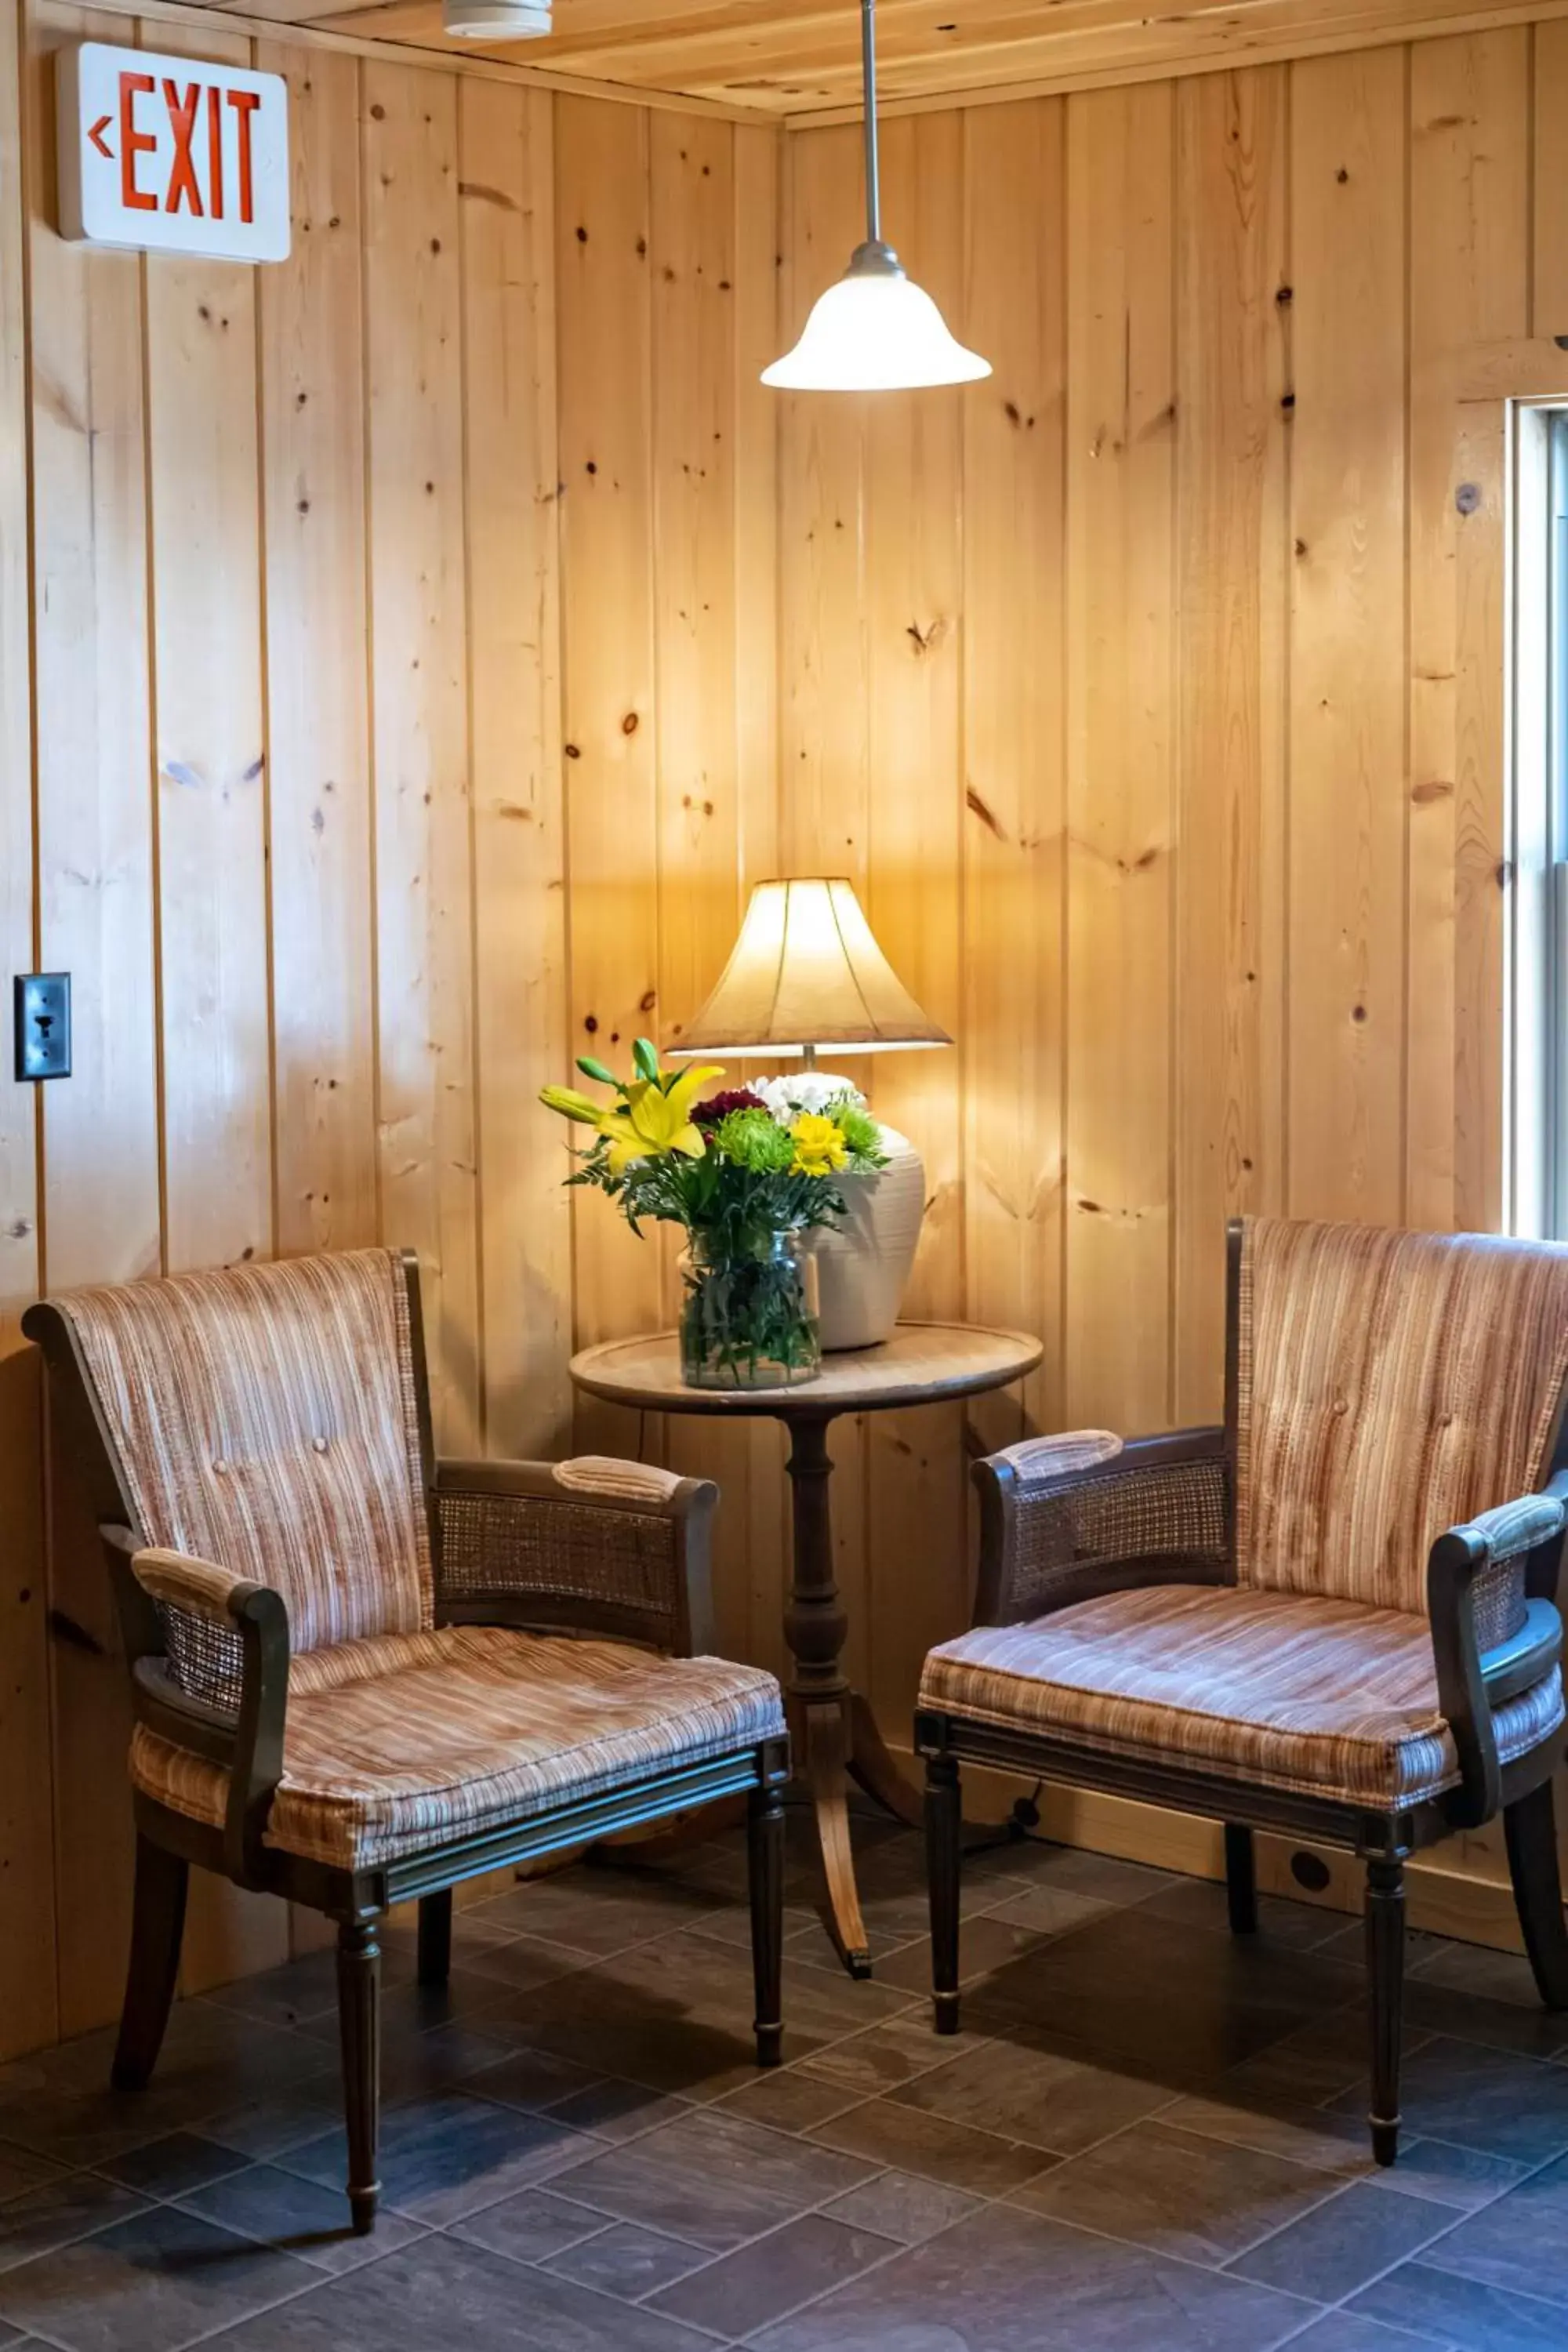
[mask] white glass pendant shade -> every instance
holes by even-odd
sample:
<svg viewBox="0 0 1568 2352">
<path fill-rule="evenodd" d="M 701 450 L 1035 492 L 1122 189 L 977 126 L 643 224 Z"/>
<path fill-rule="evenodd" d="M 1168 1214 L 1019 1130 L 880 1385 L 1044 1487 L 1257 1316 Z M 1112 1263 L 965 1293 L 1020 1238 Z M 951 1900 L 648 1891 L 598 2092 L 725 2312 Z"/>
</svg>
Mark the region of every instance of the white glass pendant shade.
<svg viewBox="0 0 1568 2352">
<path fill-rule="evenodd" d="M 550 5 L 526 5 L 526 0 L 444 0 L 443 26 L 447 37 L 498 43 L 548 37 L 552 29 Z"/>
<path fill-rule="evenodd" d="M 859 247 L 844 277 L 827 289 L 814 306 L 796 346 L 763 372 L 762 381 L 772 387 L 808 391 L 866 392 L 939 386 L 979 380 L 991 374 L 990 363 L 952 338 L 933 299 L 906 276 L 889 247 L 880 244 Z"/>
</svg>

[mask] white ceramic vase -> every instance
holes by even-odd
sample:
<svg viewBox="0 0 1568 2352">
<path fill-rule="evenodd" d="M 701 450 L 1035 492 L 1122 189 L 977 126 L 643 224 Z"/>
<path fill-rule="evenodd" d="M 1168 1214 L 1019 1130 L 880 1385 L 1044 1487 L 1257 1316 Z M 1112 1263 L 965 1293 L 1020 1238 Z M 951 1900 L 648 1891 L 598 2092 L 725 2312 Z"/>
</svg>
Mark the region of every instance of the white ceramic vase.
<svg viewBox="0 0 1568 2352">
<path fill-rule="evenodd" d="M 816 1238 L 819 1281 L 819 1337 L 824 1351 L 863 1348 L 882 1342 L 891 1335 L 916 1250 L 924 1210 L 925 1173 L 921 1158 L 906 1138 L 884 1127 L 881 1140 L 889 1157 L 887 1166 L 874 1173 L 841 1175 L 837 1181 L 847 1204 L 846 1216 L 834 1226 L 819 1230 Z"/>
</svg>

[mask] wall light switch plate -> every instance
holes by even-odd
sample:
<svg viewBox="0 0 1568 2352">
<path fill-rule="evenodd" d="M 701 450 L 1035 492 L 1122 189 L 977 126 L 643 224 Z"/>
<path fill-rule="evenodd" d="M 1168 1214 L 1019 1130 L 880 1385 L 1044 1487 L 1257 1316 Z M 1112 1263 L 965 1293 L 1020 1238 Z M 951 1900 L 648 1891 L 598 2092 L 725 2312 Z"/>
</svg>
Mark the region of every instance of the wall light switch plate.
<svg viewBox="0 0 1568 2352">
<path fill-rule="evenodd" d="M 69 1076 L 71 1066 L 70 979 L 67 972 L 16 975 L 14 985 L 15 1018 L 15 1075 L 18 1081 L 41 1080 Z"/>
</svg>

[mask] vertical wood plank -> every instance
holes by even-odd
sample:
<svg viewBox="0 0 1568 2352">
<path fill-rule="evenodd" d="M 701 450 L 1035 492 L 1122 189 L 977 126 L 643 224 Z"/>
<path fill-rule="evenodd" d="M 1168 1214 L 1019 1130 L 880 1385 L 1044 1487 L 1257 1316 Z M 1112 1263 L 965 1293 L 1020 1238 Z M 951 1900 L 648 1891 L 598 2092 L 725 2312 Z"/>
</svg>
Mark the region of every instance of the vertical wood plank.
<svg viewBox="0 0 1568 2352">
<path fill-rule="evenodd" d="M 481 1442 L 473 1061 L 472 884 L 464 582 L 462 417 L 456 82 L 449 77 L 374 60 L 362 68 L 362 160 L 363 201 L 377 950 L 377 1036 L 383 1237 L 419 1251 L 437 1443 L 447 1452 L 477 1452 Z"/>
<path fill-rule="evenodd" d="M 262 682 L 265 656 L 258 432 L 258 271 L 243 266 L 163 257 L 144 270 L 146 393 L 156 760 L 160 993 L 166 1263 L 172 1272 L 272 1255 L 274 1242 L 268 842 L 269 783 Z M 182 1958 L 182 1984 L 193 1991 L 288 1957 L 289 1915 L 274 1899 L 245 1895 L 203 1874 L 194 1888 Z M 183 56 L 249 65 L 248 38 L 159 23 L 143 29 L 143 46 Z"/>
<path fill-rule="evenodd" d="M 858 1067 L 878 1115 L 916 1144 L 925 1166 L 927 1211 L 903 1310 L 911 1316 L 961 1316 L 963 1297 L 963 1049 L 961 1017 L 964 849 L 961 684 L 963 395 L 950 389 L 882 396 L 877 403 L 865 442 L 868 725 L 869 919 L 882 949 L 924 1010 L 959 1041 L 950 1048 L 863 1057 Z M 934 1641 L 960 1633 L 967 1620 L 966 1475 L 962 1407 L 870 1416 L 868 1425 L 868 1693 L 874 1710 L 894 1738 L 905 1738 L 924 1654 Z M 963 121 L 955 111 L 895 120 L 887 126 L 882 180 L 887 218 L 907 268 L 963 338 Z"/>
<path fill-rule="evenodd" d="M 1291 480 L 1294 567 L 1290 642 L 1289 962 L 1288 1206 L 1292 1214 L 1399 1223 L 1404 1212 L 1404 1025 L 1406 751 L 1405 691 L 1405 53 L 1393 49 L 1303 62 L 1292 68 L 1291 217 L 1295 362 Z"/>
<path fill-rule="evenodd" d="M 1176 912 L 1176 1054 L 1175 1420 L 1185 1424 L 1217 1419 L 1223 1407 L 1225 1226 L 1228 1215 L 1278 1207 L 1282 1192 L 1284 949 L 1284 661 L 1287 602 L 1287 336 L 1291 307 L 1284 242 L 1288 183 L 1285 69 L 1191 77 L 1176 89 L 1179 797 Z"/>
<path fill-rule="evenodd" d="M 658 899 L 657 727 L 654 698 L 647 120 L 602 101 L 562 98 L 556 110 L 556 214 L 563 558 L 563 719 L 571 908 L 571 1049 L 628 1068 L 634 1036 L 656 1031 L 658 975 Z M 655 1326 L 660 1297 L 658 1248 L 632 1235 L 604 1199 L 583 1192 L 573 1195 L 576 1344 Z M 647 1437 L 632 1415 L 581 1410 L 579 1435 L 610 1450 L 636 1453 Z M 559 1124 L 540 1114 L 550 1139 L 567 1168 Z"/>
<path fill-rule="evenodd" d="M 536 1096 L 568 1068 L 566 924 L 561 772 L 552 102 L 548 93 L 465 81 L 459 90 L 470 698 L 475 836 L 475 931 L 486 1444 L 491 1454 L 547 1457 L 563 1449 L 570 1431 L 571 1247 L 569 1202 Z"/>
<path fill-rule="evenodd" d="M 257 64 L 288 79 L 294 247 L 287 264 L 259 271 L 267 590 L 266 646 L 273 945 L 279 1252 L 360 1246 L 377 1235 L 365 545 L 358 61 L 349 57 L 262 42 Z"/>
<path fill-rule="evenodd" d="M 1173 93 L 1168 84 L 1068 100 L 1068 931 L 1067 1010 L 1068 1178 L 1066 1391 L 1071 1419 L 1133 1429 L 1161 1427 L 1169 1415 L 1172 1108 L 1170 1104 L 1173 405 Z"/>
<path fill-rule="evenodd" d="M 1064 844 L 1065 102 L 1048 99 L 965 114 L 966 323 L 972 344 L 993 362 L 994 377 L 963 396 L 964 1049 L 966 1067 L 965 1236 L 968 1312 L 974 1319 L 1032 1329 L 1046 1340 L 1045 1360 L 1016 1398 L 975 1399 L 970 1415 L 984 1446 L 1010 1444 L 1033 1426 L 1059 1427 L 1062 1409 Z M 995 260 L 1020 219 L 1036 224 L 1021 268 L 998 269 Z"/>
<path fill-rule="evenodd" d="M 1531 29 L 1533 125 L 1531 334 L 1541 339 L 1568 332 L 1568 181 L 1559 166 L 1568 138 L 1568 20 L 1537 23 Z"/>
<path fill-rule="evenodd" d="M 243 266 L 166 255 L 144 272 L 158 817 L 163 1108 L 168 1267 L 177 1271 L 271 1255 L 273 1233 L 266 801 L 257 401 L 257 271 Z M 146 39 L 163 51 L 247 65 L 247 38 L 157 24 Z"/>
<path fill-rule="evenodd" d="M 73 1077 L 42 1093 L 48 1247 L 38 1277 L 54 1286 L 157 1273 L 161 1261 L 157 1019 L 154 986 L 152 749 L 140 265 L 62 244 L 53 228 L 53 51 L 84 37 L 124 40 L 124 21 L 63 10 L 36 13 L 30 26 L 31 300 L 40 953 L 75 974 Z M 50 1991 L 60 2032 L 79 2032 L 111 2015 L 118 1995 L 129 1899 L 130 1802 L 123 1771 L 131 1714 L 97 1531 L 56 1448 L 49 1449 L 47 1602 L 56 1624 L 79 1628 L 86 1640 L 56 1639 L 48 1649 L 53 1722 L 54 1961 Z"/>
<path fill-rule="evenodd" d="M 21 1341 L 17 1318 L 39 1284 L 36 1087 L 9 1085 L 0 1091 L 0 1486 L 6 1497 L 6 1543 L 0 1580 L 0 1638 L 5 1666 L 0 1724 L 0 1872 L 11 1928 L 0 1951 L 0 2055 L 7 2057 L 53 2039 L 58 2024 L 54 1949 L 55 1886 L 52 1849 L 49 1677 L 47 1650 L 38 1369 L 35 1353 Z M 13 7 L 0 16 L 0 949 L 10 971 L 27 969 L 35 953 L 35 850 L 29 555 L 29 396 L 24 289 L 27 205 L 20 11 Z"/>
<path fill-rule="evenodd" d="M 1482 1102 L 1458 1100 L 1462 1061 L 1473 1082 L 1474 1055 L 1459 1025 L 1457 914 L 1460 899 L 1496 894 L 1502 810 L 1460 805 L 1458 772 L 1458 542 L 1463 506 L 1478 488 L 1458 471 L 1459 423 L 1450 381 L 1452 361 L 1470 344 L 1525 335 L 1529 310 L 1529 34 L 1523 27 L 1412 45 L 1410 97 L 1409 412 L 1410 776 L 1408 887 L 1406 1213 L 1413 1224 L 1444 1229 L 1456 1222 L 1458 1153 L 1480 1145 L 1472 1121 Z"/>
<path fill-rule="evenodd" d="M 735 320 L 733 341 L 734 538 L 736 768 L 742 877 L 745 887 L 780 872 L 779 575 L 781 402 L 760 380 L 761 372 L 780 352 L 780 193 L 785 141 L 774 128 L 733 126 Z M 782 1432 L 774 1423 L 750 1423 L 743 1495 L 729 1490 L 719 1523 L 717 1574 L 726 1590 L 737 1588 L 747 1595 L 743 1656 L 779 1670 L 783 1665 L 782 1611 L 788 1558 Z"/>
</svg>

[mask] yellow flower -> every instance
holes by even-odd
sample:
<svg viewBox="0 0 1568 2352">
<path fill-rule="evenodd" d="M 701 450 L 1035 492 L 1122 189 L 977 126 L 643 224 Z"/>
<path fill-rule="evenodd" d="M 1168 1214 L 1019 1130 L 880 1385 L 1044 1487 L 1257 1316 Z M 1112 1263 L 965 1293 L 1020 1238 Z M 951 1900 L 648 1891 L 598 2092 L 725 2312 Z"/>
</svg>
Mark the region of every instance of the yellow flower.
<svg viewBox="0 0 1568 2352">
<path fill-rule="evenodd" d="M 789 1129 L 796 1149 L 792 1172 L 810 1176 L 826 1176 L 847 1166 L 851 1156 L 841 1131 L 833 1119 L 819 1114 L 803 1113 Z"/>
<path fill-rule="evenodd" d="M 702 1134 L 690 1118 L 690 1108 L 709 1081 L 723 1074 L 719 1067 L 709 1066 L 689 1068 L 666 1090 L 654 1078 L 639 1078 L 624 1089 L 624 1103 L 613 1108 L 603 1108 L 572 1088 L 551 1087 L 542 1090 L 542 1101 L 572 1120 L 595 1126 L 609 1143 L 608 1165 L 611 1174 L 619 1176 L 632 1161 L 679 1152 L 697 1160 L 706 1150 Z"/>
</svg>

